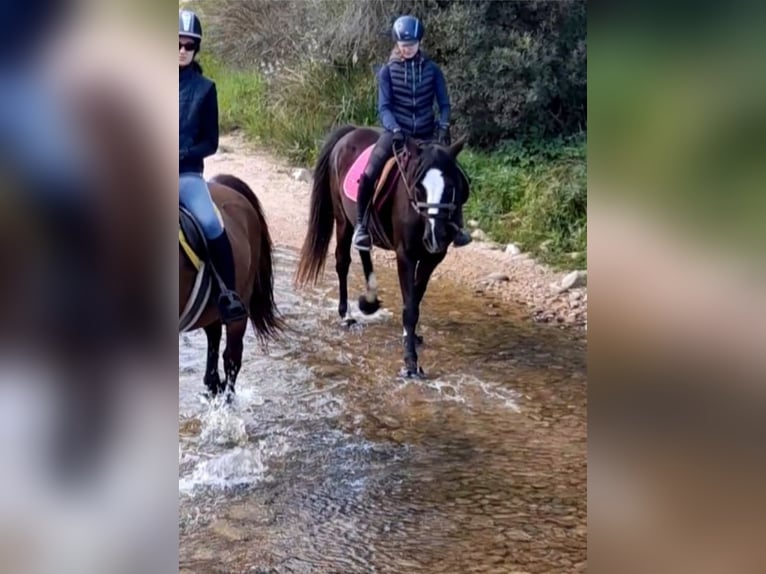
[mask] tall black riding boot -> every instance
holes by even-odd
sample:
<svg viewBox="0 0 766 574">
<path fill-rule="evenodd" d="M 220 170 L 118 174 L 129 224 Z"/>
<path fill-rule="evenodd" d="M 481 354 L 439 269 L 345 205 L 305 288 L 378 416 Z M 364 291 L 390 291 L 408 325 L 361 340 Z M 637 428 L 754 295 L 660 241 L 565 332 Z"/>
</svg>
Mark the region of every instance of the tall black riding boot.
<svg viewBox="0 0 766 574">
<path fill-rule="evenodd" d="M 366 215 L 371 201 L 374 189 L 374 182 L 366 173 L 361 176 L 359 187 L 357 201 L 357 220 L 352 241 L 355 248 L 360 251 L 369 251 L 372 246 L 371 238 L 368 231 Z"/>
<path fill-rule="evenodd" d="M 235 271 L 232 249 L 225 231 L 221 236 L 208 242 L 211 257 L 214 266 L 224 283 L 227 291 L 219 294 L 218 305 L 220 314 L 224 323 L 236 321 L 247 317 L 247 310 L 236 292 Z"/>
</svg>

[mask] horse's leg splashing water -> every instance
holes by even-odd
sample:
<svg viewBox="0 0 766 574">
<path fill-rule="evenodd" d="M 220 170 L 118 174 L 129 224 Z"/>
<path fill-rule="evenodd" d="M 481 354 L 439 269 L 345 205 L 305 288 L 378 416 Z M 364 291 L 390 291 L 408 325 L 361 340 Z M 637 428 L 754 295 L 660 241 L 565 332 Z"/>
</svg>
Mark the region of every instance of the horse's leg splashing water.
<svg viewBox="0 0 766 574">
<path fill-rule="evenodd" d="M 226 399 L 228 403 L 232 400 L 235 390 L 236 380 L 241 367 L 243 350 L 243 340 L 247 324 L 247 320 L 241 320 L 227 325 L 226 347 L 223 354 L 225 380 L 222 386 L 222 390 L 226 393 Z"/>
<path fill-rule="evenodd" d="M 247 324 L 246 320 L 241 320 L 226 326 L 226 347 L 223 354 L 224 374 L 224 381 L 221 380 L 218 369 L 219 351 L 223 328 L 222 323 L 218 321 L 204 328 L 208 343 L 206 368 L 204 378 L 204 383 L 207 388 L 205 396 L 208 400 L 214 400 L 224 393 L 226 402 L 230 403 L 234 395 L 236 379 L 241 367 L 243 348 L 243 340 Z"/>
<path fill-rule="evenodd" d="M 216 397 L 221 392 L 225 389 L 221 381 L 218 370 L 218 366 L 220 342 L 222 334 L 222 323 L 216 322 L 204 328 L 207 338 L 207 359 L 204 379 L 204 384 L 208 390 L 205 396 L 209 399 Z"/>
</svg>

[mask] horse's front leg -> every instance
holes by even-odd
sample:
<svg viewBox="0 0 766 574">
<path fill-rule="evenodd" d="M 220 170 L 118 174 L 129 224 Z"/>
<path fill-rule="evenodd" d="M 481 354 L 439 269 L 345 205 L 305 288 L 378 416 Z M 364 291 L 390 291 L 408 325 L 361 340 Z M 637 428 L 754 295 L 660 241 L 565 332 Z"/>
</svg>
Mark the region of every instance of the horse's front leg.
<svg viewBox="0 0 766 574">
<path fill-rule="evenodd" d="M 435 255 L 420 260 L 416 268 L 414 284 L 414 290 L 415 304 L 418 310 L 426 291 L 429 281 L 432 274 L 435 269 L 444 258 L 447 252 Z M 424 342 L 423 336 L 415 334 L 416 345 L 422 345 Z M 406 338 L 406 329 L 403 335 Z"/>
<path fill-rule="evenodd" d="M 372 314 L 378 311 L 380 307 L 380 301 L 377 295 L 377 279 L 373 267 L 371 255 L 371 251 L 360 251 L 360 258 L 362 262 L 365 277 L 366 293 L 359 297 L 359 305 L 360 311 L 366 315 Z"/>
<path fill-rule="evenodd" d="M 418 359 L 416 350 L 417 338 L 415 332 L 419 317 L 419 302 L 416 295 L 415 282 L 416 261 L 409 257 L 404 253 L 399 253 L 397 259 L 397 264 L 400 287 L 404 304 L 402 317 L 405 336 L 404 341 L 404 361 L 405 365 L 401 372 L 403 376 L 408 377 L 419 376 L 423 374 L 423 370 L 418 368 Z"/>
</svg>

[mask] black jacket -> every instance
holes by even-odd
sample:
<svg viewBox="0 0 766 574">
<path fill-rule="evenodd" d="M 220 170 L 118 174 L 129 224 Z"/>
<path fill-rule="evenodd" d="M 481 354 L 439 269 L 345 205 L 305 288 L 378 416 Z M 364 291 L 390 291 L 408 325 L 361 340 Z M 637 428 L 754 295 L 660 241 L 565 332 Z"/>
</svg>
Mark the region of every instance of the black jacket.
<svg viewBox="0 0 766 574">
<path fill-rule="evenodd" d="M 404 60 L 393 53 L 387 65 L 382 67 L 378 75 L 378 112 L 383 127 L 390 131 L 400 129 L 409 135 L 422 139 L 432 139 L 436 127 L 448 127 L 451 109 L 445 80 L 441 70 L 437 64 L 420 52 L 410 60 Z M 433 104 L 436 99 L 439 109 L 439 120 L 434 117 Z"/>
<path fill-rule="evenodd" d="M 179 162 L 180 172 L 203 172 L 204 164 L 204 158 L 214 154 L 218 147 L 219 136 L 217 90 L 214 82 L 202 75 L 201 70 L 195 62 L 179 71 L 179 149 L 180 153 Z"/>
</svg>

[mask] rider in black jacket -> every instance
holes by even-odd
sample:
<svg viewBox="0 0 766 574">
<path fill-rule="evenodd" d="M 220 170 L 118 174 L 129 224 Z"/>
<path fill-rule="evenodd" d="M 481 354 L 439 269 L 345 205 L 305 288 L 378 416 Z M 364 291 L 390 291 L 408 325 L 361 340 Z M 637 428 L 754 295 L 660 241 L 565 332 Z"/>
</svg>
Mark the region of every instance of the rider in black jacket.
<svg viewBox="0 0 766 574">
<path fill-rule="evenodd" d="M 179 144 L 180 202 L 195 215 L 205 234 L 214 266 L 229 291 L 228 297 L 219 297 L 218 306 L 224 322 L 236 321 L 247 316 L 247 311 L 240 298 L 236 295 L 235 270 L 231 245 L 216 211 L 206 182 L 203 176 L 204 158 L 214 154 L 218 147 L 219 134 L 217 92 L 214 82 L 203 76 L 201 66 L 194 59 L 200 48 L 202 36 L 202 26 L 196 14 L 188 10 L 180 10 L 179 16 Z"/>
<path fill-rule="evenodd" d="M 371 200 L 375 182 L 378 178 L 386 162 L 392 155 L 392 146 L 403 144 L 406 136 L 421 140 L 435 140 L 444 145 L 450 145 L 449 123 L 451 107 L 445 80 L 440 67 L 420 51 L 419 43 L 423 36 L 424 29 L 420 19 L 407 15 L 397 19 L 393 26 L 393 38 L 396 44 L 388 63 L 378 72 L 378 109 L 380 120 L 385 130 L 378 140 L 360 181 L 358 196 L 358 219 L 353 238 L 353 244 L 359 250 L 370 250 L 371 241 L 366 222 L 366 213 Z M 471 236 L 463 229 L 462 206 L 455 210 L 454 221 L 459 229 L 453 242 L 455 246 L 462 246 L 471 242 Z M 439 119 L 434 118 L 433 107 L 434 99 L 439 107 Z"/>
</svg>

